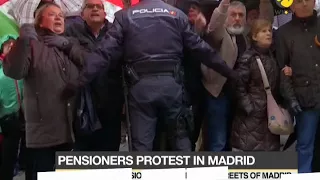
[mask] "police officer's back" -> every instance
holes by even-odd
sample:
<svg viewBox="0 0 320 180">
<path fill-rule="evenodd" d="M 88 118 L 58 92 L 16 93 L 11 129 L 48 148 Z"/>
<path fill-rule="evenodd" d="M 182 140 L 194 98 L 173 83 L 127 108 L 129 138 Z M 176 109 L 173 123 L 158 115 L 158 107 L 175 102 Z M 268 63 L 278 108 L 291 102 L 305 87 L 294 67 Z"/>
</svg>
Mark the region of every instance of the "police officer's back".
<svg viewBox="0 0 320 180">
<path fill-rule="evenodd" d="M 184 48 L 194 53 L 204 64 L 225 76 L 233 78 L 237 76 L 232 71 L 209 45 L 204 42 L 200 37 L 191 30 L 186 15 L 179 10 L 159 0 L 145 0 L 128 9 L 119 11 L 115 14 L 115 20 L 112 27 L 108 32 L 106 42 L 101 43 L 94 53 L 89 54 L 86 71 L 80 82 L 84 83 L 91 79 L 103 67 L 108 68 L 110 60 L 118 59 L 124 53 L 127 76 L 130 85 L 129 92 L 129 110 L 132 134 L 133 150 L 138 151 L 151 151 L 156 128 L 157 120 L 165 120 L 165 122 L 170 144 L 173 150 L 191 151 L 191 146 L 186 121 L 184 117 L 187 111 L 184 101 L 184 92 L 180 77 L 178 75 L 179 67 L 183 57 L 183 52 Z M 104 56 L 99 61 L 99 56 Z"/>
</svg>

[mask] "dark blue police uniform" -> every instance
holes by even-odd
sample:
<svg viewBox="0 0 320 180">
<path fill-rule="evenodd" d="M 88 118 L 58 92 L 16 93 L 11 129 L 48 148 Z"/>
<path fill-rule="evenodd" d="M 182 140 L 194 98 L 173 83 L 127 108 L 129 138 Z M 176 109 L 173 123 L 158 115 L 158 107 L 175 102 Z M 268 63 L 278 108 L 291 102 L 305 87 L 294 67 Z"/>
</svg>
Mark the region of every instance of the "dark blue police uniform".
<svg viewBox="0 0 320 180">
<path fill-rule="evenodd" d="M 188 123 L 185 121 L 188 108 L 184 100 L 184 89 L 183 84 L 177 73 L 184 55 L 183 50 L 187 50 L 195 55 L 202 63 L 218 72 L 228 78 L 237 79 L 236 75 L 225 63 L 216 52 L 195 33 L 191 29 L 186 15 L 178 9 L 160 0 L 145 0 L 127 9 L 121 10 L 116 13 L 114 22 L 107 34 L 105 41 L 101 43 L 93 52 L 88 54 L 86 58 L 87 62 L 85 70 L 79 80 L 80 85 L 86 83 L 94 77 L 101 69 L 108 68 L 110 61 L 121 59 L 122 55 L 124 56 L 124 64 L 129 73 L 127 73 L 130 85 L 128 97 L 129 105 L 129 112 L 131 124 L 133 151 L 151 151 L 153 146 L 153 140 L 155 136 L 157 120 L 164 120 L 165 123 L 171 149 L 175 151 L 191 151 L 190 133 L 188 133 Z"/>
</svg>

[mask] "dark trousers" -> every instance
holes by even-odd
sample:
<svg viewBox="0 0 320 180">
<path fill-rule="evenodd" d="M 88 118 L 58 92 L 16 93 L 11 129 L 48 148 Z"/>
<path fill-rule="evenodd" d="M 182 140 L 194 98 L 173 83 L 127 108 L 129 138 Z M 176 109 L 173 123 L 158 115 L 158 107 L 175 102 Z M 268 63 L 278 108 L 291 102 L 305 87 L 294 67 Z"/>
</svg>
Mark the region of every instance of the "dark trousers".
<svg viewBox="0 0 320 180">
<path fill-rule="evenodd" d="M 202 126 L 203 121 L 206 108 L 205 99 L 206 101 L 205 91 L 206 91 L 201 82 L 200 83 L 200 84 L 196 83 L 192 84 L 194 85 L 192 91 L 191 90 L 188 94 L 190 103 L 191 102 L 193 113 L 194 128 L 193 133 L 191 140 L 192 144 L 192 151 L 195 151 L 196 145 L 196 143 L 200 135 L 200 133 Z M 166 129 L 165 125 L 163 121 L 159 121 L 157 125 L 156 136 L 154 140 L 153 152 L 154 151 L 170 151 L 170 147 L 168 146 L 168 142 L 166 134 L 164 133 Z"/>
<path fill-rule="evenodd" d="M 80 136 L 76 135 L 75 150 L 88 151 L 119 151 L 121 140 L 121 124 L 123 104 L 124 100 L 124 96 L 120 86 L 116 83 L 108 83 L 109 87 L 103 89 L 106 89 L 106 94 L 96 94 L 104 97 L 96 100 L 96 102 L 100 102 L 100 103 L 97 109 L 97 113 L 99 117 L 102 127 L 103 128 L 99 130 L 90 135 L 84 136 Z"/>
<path fill-rule="evenodd" d="M 3 143 L 2 146 L 2 160 L 0 170 L 1 180 L 12 180 L 14 175 L 15 164 L 16 164 L 19 145 L 21 135 L 20 122 L 18 115 L 11 115 L 11 116 L 4 119 L 2 119 L 1 126 L 4 137 Z"/>
<path fill-rule="evenodd" d="M 178 119 L 184 107 L 183 101 L 184 95 L 182 86 L 176 82 L 175 78 L 168 76 L 148 76 L 140 79 L 138 83 L 131 87 L 129 91 L 129 112 L 131 124 L 132 140 L 132 145 L 133 151 L 153 151 L 153 144 L 159 119 L 164 122 L 159 124 L 164 124 L 169 141 L 169 146 L 176 151 L 191 151 L 191 145 L 190 138 L 187 133 L 181 133 L 177 132 L 177 128 L 181 131 L 186 131 L 186 126 L 182 126 L 178 128 Z"/>
<path fill-rule="evenodd" d="M 78 151 L 119 151 L 119 149 L 121 138 L 121 122 L 120 120 L 111 124 L 110 122 L 110 127 L 104 127 L 90 135 L 86 136 L 78 136 L 76 137 L 75 150 Z"/>
<path fill-rule="evenodd" d="M 22 131 L 21 136 L 20 143 L 19 154 L 18 161 L 20 170 L 25 170 L 26 168 L 26 164 L 27 150 L 26 146 L 25 131 Z"/>
<path fill-rule="evenodd" d="M 37 173 L 40 172 L 54 171 L 55 169 L 55 153 L 59 151 L 70 151 L 72 148 L 72 146 L 68 144 L 63 144 L 57 146 L 46 148 L 28 148 L 28 150 L 27 171 L 29 171 L 29 175 L 26 175 L 26 180 L 37 180 Z"/>
<path fill-rule="evenodd" d="M 228 142 L 229 122 L 230 121 L 232 116 L 231 115 L 232 113 L 231 108 L 231 104 L 229 95 L 227 94 L 222 93 L 221 95 L 217 97 L 213 97 L 210 93 L 207 93 L 206 103 L 207 109 L 206 113 L 207 123 L 207 139 L 206 150 L 211 151 L 219 152 L 220 151 L 226 151 L 228 146 Z"/>
<path fill-rule="evenodd" d="M 320 172 L 320 152 L 319 154 L 320 150 L 320 127 L 319 129 L 320 124 L 320 122 L 318 125 L 315 141 L 313 154 L 314 154 L 313 158 L 312 171 L 315 172 Z"/>
<path fill-rule="evenodd" d="M 198 91 L 192 95 L 191 93 L 191 97 L 193 109 L 194 121 L 194 129 L 192 143 L 193 147 L 192 148 L 193 152 L 195 150 L 197 141 L 200 135 L 200 133 L 203 123 L 204 117 L 205 119 L 206 104 L 205 102 L 206 98 L 205 93 L 205 89 L 202 84 L 198 86 Z"/>
<path fill-rule="evenodd" d="M 316 135 L 318 126 L 320 119 L 320 111 L 312 110 L 308 110 L 310 111 L 304 111 L 297 115 L 296 118 L 297 141 L 296 149 L 298 154 L 298 172 L 301 173 L 311 173 L 312 171 L 312 165 L 314 149 L 314 144 L 316 141 Z"/>
</svg>

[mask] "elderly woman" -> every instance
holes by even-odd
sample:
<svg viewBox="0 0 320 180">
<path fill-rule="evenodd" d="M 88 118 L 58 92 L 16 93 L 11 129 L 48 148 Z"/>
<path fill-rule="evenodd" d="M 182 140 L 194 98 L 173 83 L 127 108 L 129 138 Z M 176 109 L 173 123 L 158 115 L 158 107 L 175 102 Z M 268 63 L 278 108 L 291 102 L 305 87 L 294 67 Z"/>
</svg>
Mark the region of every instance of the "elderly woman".
<svg viewBox="0 0 320 180">
<path fill-rule="evenodd" d="M 36 179 L 36 172 L 54 171 L 55 156 L 55 152 L 71 150 L 74 139 L 72 124 L 72 110 L 74 103 L 74 98 L 65 99 L 61 97 L 67 83 L 78 78 L 79 74 L 78 67 L 74 64 L 82 62 L 82 52 L 78 44 L 61 36 L 64 31 L 64 16 L 59 6 L 53 3 L 48 3 L 37 10 L 34 25 L 22 25 L 20 32 L 20 36 L 5 59 L 3 65 L 5 74 L 10 77 L 17 80 L 24 79 L 24 109 L 26 121 L 26 144 L 30 151 L 29 157 L 32 159 L 32 166 L 33 178 Z M 47 42 L 54 42 L 55 46 L 50 46 Z"/>
<path fill-rule="evenodd" d="M 261 74 L 256 57 L 258 56 L 261 60 L 267 75 L 272 93 L 276 100 L 281 100 L 279 88 L 279 68 L 275 59 L 273 56 L 270 48 L 272 43 L 272 27 L 269 21 L 260 19 L 254 22 L 251 29 L 250 36 L 252 43 L 252 47 L 244 53 L 242 57 L 237 62 L 236 70 L 241 77 L 242 81 L 240 81 L 236 90 L 238 101 L 237 113 L 233 122 L 232 137 L 232 147 L 244 151 L 276 151 L 280 150 L 280 136 L 271 133 L 268 128 L 267 103 L 266 94 Z"/>
</svg>

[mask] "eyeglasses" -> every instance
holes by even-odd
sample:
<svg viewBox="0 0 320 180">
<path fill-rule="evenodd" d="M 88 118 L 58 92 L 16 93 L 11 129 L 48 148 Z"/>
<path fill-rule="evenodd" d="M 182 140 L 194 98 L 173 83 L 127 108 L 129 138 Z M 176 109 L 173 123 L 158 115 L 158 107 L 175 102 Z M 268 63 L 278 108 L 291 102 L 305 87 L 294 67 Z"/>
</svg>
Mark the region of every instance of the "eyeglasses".
<svg viewBox="0 0 320 180">
<path fill-rule="evenodd" d="M 95 7 L 99 10 L 105 9 L 104 8 L 104 6 L 100 4 L 86 4 L 86 6 L 85 7 L 89 9 L 94 9 Z"/>
</svg>

